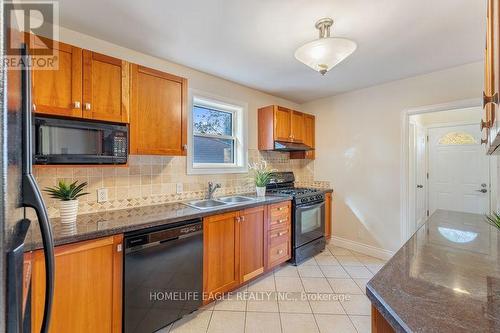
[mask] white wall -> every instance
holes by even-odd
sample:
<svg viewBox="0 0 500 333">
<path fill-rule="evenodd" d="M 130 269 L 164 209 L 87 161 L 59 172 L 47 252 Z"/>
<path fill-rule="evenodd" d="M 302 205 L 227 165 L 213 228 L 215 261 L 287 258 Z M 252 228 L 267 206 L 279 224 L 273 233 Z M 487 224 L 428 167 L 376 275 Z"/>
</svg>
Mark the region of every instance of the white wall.
<svg viewBox="0 0 500 333">
<path fill-rule="evenodd" d="M 401 136 L 402 112 L 410 108 L 472 98 L 478 98 L 482 95 L 483 63 L 474 63 L 458 67 L 355 91 L 307 103 L 302 105 L 303 111 L 316 114 L 316 139 L 317 159 L 315 163 L 315 176 L 319 179 L 331 181 L 334 190 L 332 235 L 338 237 L 392 251 L 397 250 L 400 246 L 400 190 L 402 137 Z"/>
<path fill-rule="evenodd" d="M 257 109 L 261 107 L 273 104 L 278 104 L 292 108 L 299 109 L 299 105 L 284 99 L 273 96 L 218 77 L 201 72 L 188 67 L 171 62 L 126 48 L 74 31 L 61 27 L 59 33 L 59 39 L 63 42 L 94 51 L 126 60 L 135 63 L 184 77 L 188 79 L 188 87 L 197 90 L 218 96 L 247 103 L 248 103 L 248 149 L 257 149 Z"/>
<path fill-rule="evenodd" d="M 482 109 L 479 107 L 475 107 L 471 108 L 468 108 L 452 110 L 435 112 L 413 115 L 410 117 L 410 121 L 413 119 L 418 123 L 423 126 L 427 126 L 440 124 L 447 123 L 464 123 L 479 124 L 482 116 Z"/>
</svg>

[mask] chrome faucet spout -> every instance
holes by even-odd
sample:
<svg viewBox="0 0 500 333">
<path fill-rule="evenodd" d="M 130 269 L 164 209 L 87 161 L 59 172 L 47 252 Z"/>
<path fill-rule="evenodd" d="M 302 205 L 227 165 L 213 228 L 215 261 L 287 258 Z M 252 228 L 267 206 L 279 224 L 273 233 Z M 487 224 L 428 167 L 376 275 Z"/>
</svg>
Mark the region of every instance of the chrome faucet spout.
<svg viewBox="0 0 500 333">
<path fill-rule="evenodd" d="M 211 200 L 212 198 L 213 200 L 213 195 L 216 190 L 222 187 L 221 186 L 219 183 L 215 184 L 213 182 L 209 182 L 208 185 L 208 192 L 207 199 Z"/>
</svg>

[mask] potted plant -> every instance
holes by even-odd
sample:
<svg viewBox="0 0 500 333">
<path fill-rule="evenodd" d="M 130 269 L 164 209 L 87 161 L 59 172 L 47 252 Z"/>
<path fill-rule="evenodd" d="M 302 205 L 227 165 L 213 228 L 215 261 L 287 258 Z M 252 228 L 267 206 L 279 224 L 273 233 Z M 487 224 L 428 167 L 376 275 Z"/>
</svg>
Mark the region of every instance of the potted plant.
<svg viewBox="0 0 500 333">
<path fill-rule="evenodd" d="M 65 181 L 60 181 L 57 186 L 53 187 L 47 187 L 43 190 L 48 193 L 52 198 L 60 200 L 60 211 L 61 223 L 64 225 L 69 225 L 76 226 L 76 219 L 78 211 L 78 198 L 85 195 L 90 194 L 85 192 L 82 193 L 83 189 L 87 186 L 87 181 L 77 185 L 78 181 L 73 182 L 69 186 Z"/>
<path fill-rule="evenodd" d="M 253 170 L 254 174 L 254 179 L 256 187 L 257 197 L 265 197 L 266 188 L 271 178 L 271 174 L 277 170 L 272 170 L 267 168 L 267 162 L 263 160 L 262 162 L 258 163 L 253 163 L 253 165 L 249 165 L 250 170 Z"/>
<path fill-rule="evenodd" d="M 491 225 L 499 229 L 500 229 L 500 216 L 498 213 L 494 212 L 490 215 L 486 215 L 486 221 Z"/>
</svg>

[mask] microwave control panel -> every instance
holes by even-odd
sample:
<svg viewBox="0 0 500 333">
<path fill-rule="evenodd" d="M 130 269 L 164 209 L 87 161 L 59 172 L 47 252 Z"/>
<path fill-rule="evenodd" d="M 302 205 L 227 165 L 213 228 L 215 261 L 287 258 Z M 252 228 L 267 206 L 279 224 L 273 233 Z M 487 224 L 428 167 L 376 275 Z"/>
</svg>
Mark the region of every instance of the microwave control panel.
<svg viewBox="0 0 500 333">
<path fill-rule="evenodd" d="M 125 137 L 120 136 L 116 136 L 114 137 L 114 141 L 113 148 L 114 156 L 120 156 L 118 157 L 127 156 L 127 145 L 128 147 L 127 138 Z"/>
</svg>

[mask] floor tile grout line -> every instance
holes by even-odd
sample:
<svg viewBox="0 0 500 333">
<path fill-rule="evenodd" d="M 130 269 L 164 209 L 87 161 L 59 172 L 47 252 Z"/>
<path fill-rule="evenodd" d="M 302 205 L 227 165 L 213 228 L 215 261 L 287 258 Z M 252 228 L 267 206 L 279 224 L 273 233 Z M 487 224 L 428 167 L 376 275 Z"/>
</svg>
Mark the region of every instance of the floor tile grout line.
<svg viewBox="0 0 500 333">
<path fill-rule="evenodd" d="M 276 298 L 276 300 L 278 311 L 278 316 L 280 324 L 280 329 L 281 333 L 284 333 L 284 330 L 281 318 L 281 314 L 280 309 L 279 302 Z M 277 288 L 276 280 L 276 276 L 274 274 L 274 270 L 273 272 L 273 276 L 275 285 L 276 293 L 277 293 L 278 293 Z M 278 298 L 279 296 L 280 295 L 276 294 L 276 297 Z"/>
<path fill-rule="evenodd" d="M 318 331 L 318 333 L 322 332 L 321 331 L 315 316 L 311 305 L 310 302 L 309 297 L 307 297 L 307 302 L 311 311 L 311 313 L 312 315 Z M 300 278 L 300 274 L 299 277 L 303 288 L 304 289 L 304 293 L 307 295 L 304 284 L 301 277 Z M 314 257 L 313 258 L 315 261 Z M 321 272 L 321 269 L 320 270 Z"/>
</svg>

